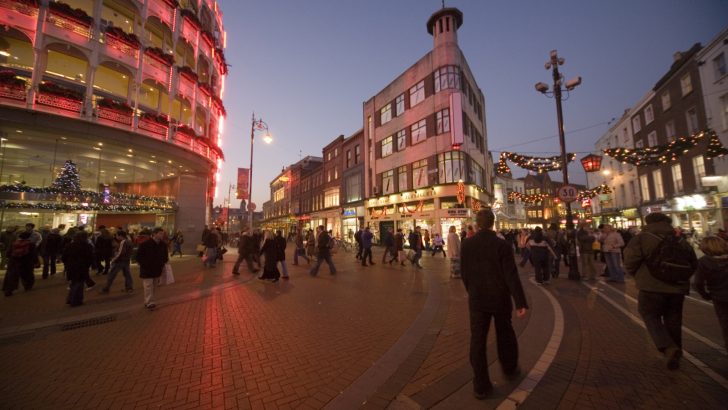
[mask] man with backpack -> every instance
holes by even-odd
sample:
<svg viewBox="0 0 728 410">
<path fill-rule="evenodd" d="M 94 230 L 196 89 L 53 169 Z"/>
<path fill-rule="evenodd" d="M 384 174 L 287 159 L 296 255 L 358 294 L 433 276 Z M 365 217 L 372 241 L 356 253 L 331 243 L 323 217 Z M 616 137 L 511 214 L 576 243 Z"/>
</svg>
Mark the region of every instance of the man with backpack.
<svg viewBox="0 0 728 410">
<path fill-rule="evenodd" d="M 657 212 L 645 216 L 646 225 L 640 234 L 630 240 L 625 249 L 624 256 L 624 264 L 627 272 L 635 276 L 636 285 L 639 291 L 638 300 L 638 310 L 657 349 L 665 355 L 668 370 L 679 369 L 679 362 L 682 355 L 682 314 L 685 295 L 689 292 L 690 278 L 697 267 L 697 260 L 694 250 L 684 239 L 677 236 L 671 224 L 671 219 L 667 215 Z"/>
</svg>

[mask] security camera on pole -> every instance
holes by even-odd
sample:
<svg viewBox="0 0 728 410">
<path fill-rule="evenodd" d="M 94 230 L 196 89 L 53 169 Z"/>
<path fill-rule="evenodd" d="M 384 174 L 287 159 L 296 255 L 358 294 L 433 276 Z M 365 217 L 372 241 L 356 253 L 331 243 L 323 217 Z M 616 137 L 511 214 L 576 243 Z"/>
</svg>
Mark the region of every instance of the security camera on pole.
<svg viewBox="0 0 728 410">
<path fill-rule="evenodd" d="M 566 203 L 566 226 L 569 250 L 569 269 L 568 278 L 574 280 L 580 280 L 581 278 L 578 269 L 578 264 L 576 252 L 576 231 L 573 222 L 573 218 L 571 204 L 575 198 L 571 195 L 572 191 L 577 191 L 574 187 L 569 185 L 568 172 L 568 163 L 565 145 L 565 141 L 562 108 L 562 92 L 569 92 L 581 84 L 581 77 L 576 77 L 563 83 L 564 89 L 562 87 L 563 78 L 557 67 L 565 63 L 564 58 L 559 57 L 556 50 L 550 51 L 550 59 L 545 64 L 545 70 L 552 70 L 553 86 L 553 91 L 549 91 L 549 86 L 542 82 L 537 83 L 535 87 L 537 91 L 556 100 L 558 128 L 561 156 L 563 179 L 564 186 L 559 190 L 560 198 L 563 190 L 563 196 L 562 200 Z"/>
</svg>

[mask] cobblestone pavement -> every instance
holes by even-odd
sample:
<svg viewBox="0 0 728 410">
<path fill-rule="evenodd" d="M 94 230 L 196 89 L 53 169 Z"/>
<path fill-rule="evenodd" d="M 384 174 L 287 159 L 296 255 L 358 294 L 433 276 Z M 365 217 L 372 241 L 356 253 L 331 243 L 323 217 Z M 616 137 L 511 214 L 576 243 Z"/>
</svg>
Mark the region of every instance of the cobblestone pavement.
<svg viewBox="0 0 728 410">
<path fill-rule="evenodd" d="M 0 392 L 4 408 L 175 408 L 444 408 L 549 408 L 723 408 L 728 392 L 728 361 L 712 306 L 689 298 L 685 310 L 685 349 L 694 360 L 683 360 L 679 371 L 668 371 L 640 324 L 628 315 L 636 315 L 635 292 L 632 280 L 625 285 L 583 284 L 560 277 L 546 287 L 536 287 L 528 278 L 532 270 L 525 268 L 521 274 L 532 309 L 525 319 L 513 319 L 521 348 L 522 378 L 507 382 L 500 372 L 492 339 L 489 343 L 489 359 L 496 388 L 492 398 L 481 403 L 473 398 L 468 357 L 469 337 L 466 294 L 460 281 L 448 279 L 447 263 L 442 257 L 425 257 L 425 270 L 379 264 L 368 267 L 359 266 L 349 252 L 335 255 L 338 273 L 332 277 L 324 265 L 316 278 L 309 276 L 307 266 L 289 266 L 291 279 L 274 284 L 257 280 L 245 270 L 239 278 L 231 275 L 234 251 L 216 268 L 204 269 L 195 257 L 175 258 L 173 265 L 178 283 L 158 289 L 159 308 L 151 313 L 143 309 L 141 290 L 132 295 L 123 294 L 121 276 L 110 296 L 87 291 L 86 305 L 72 309 L 64 305 L 65 284 L 60 277 L 37 281 L 37 289 L 0 300 Z"/>
</svg>

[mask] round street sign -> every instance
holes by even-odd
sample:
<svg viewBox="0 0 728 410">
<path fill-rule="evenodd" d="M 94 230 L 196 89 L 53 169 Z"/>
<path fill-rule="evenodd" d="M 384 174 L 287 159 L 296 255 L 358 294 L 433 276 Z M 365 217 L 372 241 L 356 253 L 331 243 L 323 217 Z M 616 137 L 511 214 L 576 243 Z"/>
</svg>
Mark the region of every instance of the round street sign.
<svg viewBox="0 0 728 410">
<path fill-rule="evenodd" d="M 255 203 L 250 202 L 247 206 L 247 210 L 251 212 L 254 211 L 255 211 L 256 207 Z"/>
<path fill-rule="evenodd" d="M 578 190 L 574 186 L 568 185 L 564 185 L 558 189 L 558 194 L 557 192 L 558 197 L 561 201 L 569 203 L 574 202 L 577 198 Z"/>
</svg>

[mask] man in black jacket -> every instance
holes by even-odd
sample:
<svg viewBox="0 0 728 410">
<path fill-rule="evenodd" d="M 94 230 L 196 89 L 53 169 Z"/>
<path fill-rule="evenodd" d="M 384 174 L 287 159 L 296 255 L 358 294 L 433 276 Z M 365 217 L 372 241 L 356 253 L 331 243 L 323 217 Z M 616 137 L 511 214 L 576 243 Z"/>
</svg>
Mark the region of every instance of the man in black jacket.
<svg viewBox="0 0 728 410">
<path fill-rule="evenodd" d="M 164 230 L 158 226 L 152 232 L 151 239 L 147 240 L 140 245 L 137 252 L 137 259 L 144 288 L 145 308 L 152 309 L 157 306 L 153 303 L 154 281 L 161 276 L 164 266 L 169 261 L 167 245 L 161 240 L 164 236 Z"/>
<path fill-rule="evenodd" d="M 498 357 L 504 373 L 509 377 L 516 377 L 521 373 L 518 364 L 518 342 L 511 321 L 513 307 L 511 299 L 515 300 L 517 317 L 524 317 L 528 308 L 526 299 L 515 263 L 512 247 L 504 240 L 498 238 L 493 230 L 495 216 L 490 209 L 484 209 L 477 213 L 477 224 L 480 229 L 474 236 L 463 241 L 461 251 L 461 269 L 462 279 L 469 296 L 470 327 L 471 331 L 470 352 L 470 360 L 474 373 L 473 387 L 475 397 L 480 400 L 485 399 L 492 391 L 493 387 L 488 374 L 488 364 L 486 354 L 487 337 L 491 319 L 495 319 Z"/>
</svg>

